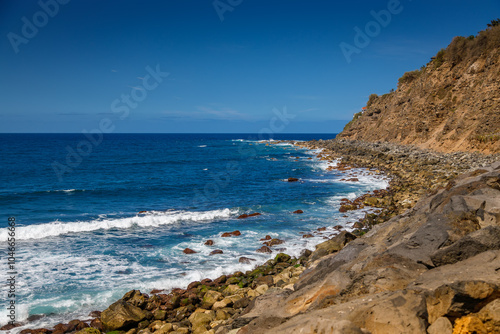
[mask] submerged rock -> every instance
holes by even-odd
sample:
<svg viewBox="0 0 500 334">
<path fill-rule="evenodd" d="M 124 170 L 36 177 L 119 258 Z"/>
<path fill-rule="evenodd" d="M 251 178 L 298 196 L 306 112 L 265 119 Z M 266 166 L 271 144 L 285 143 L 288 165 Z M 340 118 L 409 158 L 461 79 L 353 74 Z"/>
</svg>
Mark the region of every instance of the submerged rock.
<svg viewBox="0 0 500 334">
<path fill-rule="evenodd" d="M 244 257 L 240 257 L 238 261 L 240 263 L 246 264 L 250 264 L 252 261 L 256 261 L 255 259 Z"/>
<path fill-rule="evenodd" d="M 223 254 L 223 251 L 219 249 L 212 251 L 209 255 Z"/>
<path fill-rule="evenodd" d="M 256 250 L 256 252 L 261 253 L 272 253 L 272 251 L 269 247 L 265 246 L 262 246 L 262 247 Z"/>
<path fill-rule="evenodd" d="M 241 232 L 237 230 L 236 231 L 230 232 L 226 232 L 221 235 L 221 237 L 225 237 L 240 236 L 241 234 Z"/>
<path fill-rule="evenodd" d="M 237 217 L 239 218 L 236 219 L 243 219 L 247 218 L 261 215 L 261 213 L 255 212 L 256 213 L 247 214 L 243 214 Z"/>
</svg>

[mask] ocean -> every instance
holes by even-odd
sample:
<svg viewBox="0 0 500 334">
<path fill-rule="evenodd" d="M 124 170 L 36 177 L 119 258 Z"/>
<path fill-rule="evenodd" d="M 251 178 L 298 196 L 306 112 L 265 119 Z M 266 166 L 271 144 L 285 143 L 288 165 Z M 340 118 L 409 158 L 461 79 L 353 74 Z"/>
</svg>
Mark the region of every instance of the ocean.
<svg viewBox="0 0 500 334">
<path fill-rule="evenodd" d="M 297 257 L 304 248 L 314 250 L 314 246 L 336 233 L 334 226 L 339 225 L 349 228 L 348 224 L 363 216 L 370 208 L 344 213 L 339 213 L 340 199 L 356 197 L 366 192 L 388 187 L 388 178 L 363 169 L 356 170 L 358 182 L 342 181 L 346 174 L 327 168 L 337 163 L 316 158 L 318 152 L 296 147 L 280 140 L 300 141 L 335 138 L 335 134 L 276 134 L 272 140 L 260 140 L 258 135 L 242 134 L 109 134 L 105 135 L 61 134 L 0 134 L 0 209 L 1 215 L 0 264 L 4 289 L 0 293 L 0 326 L 9 322 L 7 305 L 15 299 L 17 321 L 38 318 L 29 324 L 29 328 L 48 327 L 77 318 L 84 320 L 91 311 L 104 309 L 131 289 L 139 289 L 143 292 L 185 286 L 193 281 L 251 269 L 273 257 L 281 251 Z M 11 269 L 8 263 L 9 251 L 7 242 L 9 217 L 15 217 L 15 260 Z M 270 254 L 256 253 L 266 235 L 285 240 Z M 15 270 L 15 297 L 8 297 L 10 273 Z M 237 220 L 239 214 L 259 212 L 260 216 Z M 237 230 L 242 234 L 236 237 L 222 238 L 220 234 Z M 243 256 L 255 259 L 251 264 L 242 264 L 237 260 Z M 196 254 L 183 254 L 185 247 L 194 250 Z M 223 250 L 223 254 L 209 255 L 215 249 Z M 299 178 L 299 182 L 286 182 L 289 177 Z M 203 245 L 209 239 L 215 241 L 213 246 Z M 327 227 L 324 232 L 316 232 L 319 227 Z M 303 214 L 292 214 L 296 210 L 304 210 Z M 303 234 L 313 234 L 312 238 L 303 238 Z"/>
</svg>

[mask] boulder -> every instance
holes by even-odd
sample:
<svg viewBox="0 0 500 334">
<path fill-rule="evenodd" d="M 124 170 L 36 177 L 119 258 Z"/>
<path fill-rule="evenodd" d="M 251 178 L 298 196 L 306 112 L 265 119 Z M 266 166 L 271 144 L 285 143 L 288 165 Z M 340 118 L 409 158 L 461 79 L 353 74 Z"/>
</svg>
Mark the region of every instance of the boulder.
<svg viewBox="0 0 500 334">
<path fill-rule="evenodd" d="M 490 333 L 500 333 L 500 299 L 495 299 L 495 300 L 486 305 L 478 314 L 477 312 L 477 317 L 483 322 L 489 334 Z"/>
<path fill-rule="evenodd" d="M 252 261 L 256 261 L 255 259 L 244 257 L 240 257 L 238 261 L 240 263 L 246 264 L 250 264 Z"/>
<path fill-rule="evenodd" d="M 316 246 L 316 250 L 312 253 L 311 260 L 315 260 L 326 255 L 339 251 L 345 247 L 348 243 L 356 238 L 356 236 L 346 231 L 343 231 L 331 239 L 317 245 Z"/>
<path fill-rule="evenodd" d="M 221 300 L 223 296 L 220 292 L 212 290 L 208 290 L 205 294 L 202 300 L 202 307 L 206 309 L 210 309 L 217 301 Z"/>
<path fill-rule="evenodd" d="M 250 303 L 250 299 L 248 297 L 244 297 L 240 299 L 239 298 L 236 302 L 235 301 L 233 306 L 235 309 L 246 308 Z"/>
<path fill-rule="evenodd" d="M 286 180 L 289 182 L 296 182 L 300 180 L 298 178 L 290 177 Z"/>
<path fill-rule="evenodd" d="M 275 245 L 278 245 L 284 243 L 284 241 L 276 238 L 274 238 L 270 240 L 263 243 L 265 245 L 269 247 L 271 247 Z"/>
<path fill-rule="evenodd" d="M 95 328 L 89 327 L 87 328 L 85 328 L 76 332 L 75 334 L 101 334 L 101 331 Z"/>
<path fill-rule="evenodd" d="M 213 251 L 208 255 L 212 256 L 210 255 L 223 254 L 223 251 L 219 249 Z"/>
<path fill-rule="evenodd" d="M 294 211 L 293 213 L 296 214 L 300 214 L 304 213 L 304 211 L 299 209 L 299 210 Z"/>
<path fill-rule="evenodd" d="M 453 330 L 453 327 L 449 319 L 445 317 L 439 317 L 427 330 L 428 334 L 452 334 Z"/>
<path fill-rule="evenodd" d="M 211 314 L 203 312 L 194 312 L 189 318 L 189 320 L 192 326 L 192 333 L 195 334 L 202 334 L 206 332 L 208 330 L 210 322 L 215 319 L 211 316 Z"/>
<path fill-rule="evenodd" d="M 162 310 L 158 309 L 154 311 L 153 314 L 155 320 L 165 320 L 167 313 L 165 310 Z"/>
<path fill-rule="evenodd" d="M 456 318 L 464 314 L 475 313 L 479 311 L 490 299 L 500 294 L 499 288 L 496 284 L 479 281 L 461 281 L 453 283 L 442 285 L 434 291 L 427 294 L 426 299 L 428 316 L 428 320 L 431 324 L 442 316 Z"/>
<path fill-rule="evenodd" d="M 441 249 L 439 249 L 431 255 L 431 260 L 435 266 L 439 266 L 447 264 L 452 264 L 469 258 L 486 251 L 500 249 L 500 226 L 489 226 L 471 233 L 460 239 L 451 245 Z"/>
<path fill-rule="evenodd" d="M 375 197 L 368 197 L 364 199 L 363 204 L 368 206 L 377 207 L 379 204 L 379 199 Z"/>
<path fill-rule="evenodd" d="M 207 240 L 204 244 L 204 245 L 211 246 L 215 243 L 214 242 L 213 240 Z"/>
<path fill-rule="evenodd" d="M 262 247 L 256 250 L 256 252 L 261 253 L 272 253 L 272 251 L 269 247 L 265 246 L 262 246 Z"/>
<path fill-rule="evenodd" d="M 101 319 L 103 326 L 107 331 L 122 330 L 126 330 L 138 325 L 138 323 L 144 320 L 152 318 L 153 316 L 151 312 L 143 310 L 140 308 L 122 300 L 119 300 L 111 305 L 110 307 L 103 311 L 101 315 Z"/>
<path fill-rule="evenodd" d="M 188 254 L 192 254 L 197 253 L 197 252 L 189 248 L 185 248 L 183 251 L 183 253 Z"/>
<path fill-rule="evenodd" d="M 227 237 L 240 236 L 241 234 L 241 232 L 237 230 L 236 231 L 230 232 L 226 232 L 221 235 L 221 237 Z"/>
<path fill-rule="evenodd" d="M 255 212 L 256 213 L 247 214 L 243 214 L 237 217 L 239 218 L 236 219 L 243 219 L 247 218 L 261 215 L 261 213 Z"/>
<path fill-rule="evenodd" d="M 276 255 L 275 260 L 278 263 L 283 262 L 287 262 L 291 260 L 291 258 L 288 254 L 282 253 L 280 253 Z"/>
</svg>

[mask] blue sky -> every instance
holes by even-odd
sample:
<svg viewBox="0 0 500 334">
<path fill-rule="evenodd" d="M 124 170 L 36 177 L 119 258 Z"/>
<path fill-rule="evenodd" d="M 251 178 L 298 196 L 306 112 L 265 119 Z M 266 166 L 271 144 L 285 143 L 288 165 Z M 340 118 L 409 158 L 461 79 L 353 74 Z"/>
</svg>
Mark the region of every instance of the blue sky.
<svg viewBox="0 0 500 334">
<path fill-rule="evenodd" d="M 286 108 L 286 121 L 274 127 L 281 132 L 337 133 L 366 102 L 371 93 L 384 94 L 396 87 L 397 80 L 404 72 L 416 69 L 425 64 L 441 47 L 446 47 L 454 36 L 475 34 L 500 15 L 500 0 L 460 1 L 392 0 L 388 1 L 224 0 L 104 1 L 85 0 L 49 0 L 33 1 L 1 0 L 0 5 L 0 90 L 0 132 L 74 132 L 91 131 L 111 122 L 114 132 L 240 132 L 255 133 L 272 125 L 273 119 Z M 350 45 L 358 50 L 346 58 L 340 45 Z M 357 27 L 366 35 L 368 39 L 355 41 Z M 372 13 L 380 13 L 383 25 L 377 22 Z"/>
</svg>

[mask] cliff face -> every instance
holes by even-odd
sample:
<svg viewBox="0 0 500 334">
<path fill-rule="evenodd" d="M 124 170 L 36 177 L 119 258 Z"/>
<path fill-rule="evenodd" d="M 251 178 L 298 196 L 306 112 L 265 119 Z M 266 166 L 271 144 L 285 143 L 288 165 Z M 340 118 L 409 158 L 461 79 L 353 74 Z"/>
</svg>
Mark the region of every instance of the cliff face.
<svg viewBox="0 0 500 334">
<path fill-rule="evenodd" d="M 338 137 L 367 141 L 384 141 L 409 144 L 444 152 L 467 151 L 477 151 L 488 154 L 500 152 L 500 26 L 497 25 L 468 38 L 457 36 L 445 50 L 441 50 L 433 60 L 419 70 L 405 73 L 399 80 L 397 91 L 381 96 L 372 95 L 363 114 L 358 114 Z"/>
</svg>

